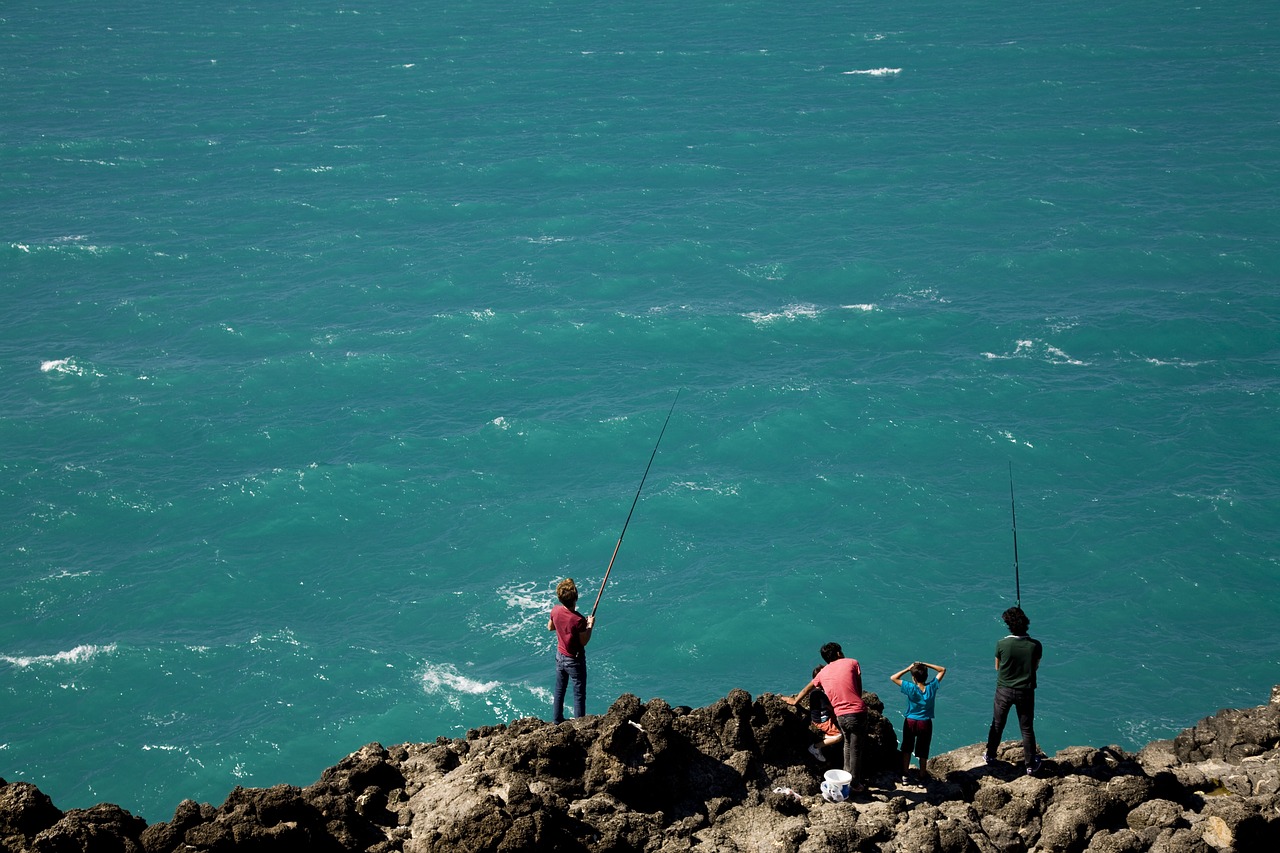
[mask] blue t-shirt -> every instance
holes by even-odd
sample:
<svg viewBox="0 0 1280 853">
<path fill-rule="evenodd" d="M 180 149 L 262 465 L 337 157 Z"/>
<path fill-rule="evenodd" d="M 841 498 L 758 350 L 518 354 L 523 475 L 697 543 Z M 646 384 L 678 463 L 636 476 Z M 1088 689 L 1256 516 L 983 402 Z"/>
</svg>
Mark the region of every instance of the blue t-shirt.
<svg viewBox="0 0 1280 853">
<path fill-rule="evenodd" d="M 937 679 L 929 680 L 922 690 L 911 678 L 905 678 L 901 684 L 901 691 L 907 698 L 906 718 L 917 720 L 932 720 L 934 716 L 934 709 L 936 694 L 940 686 Z"/>
</svg>

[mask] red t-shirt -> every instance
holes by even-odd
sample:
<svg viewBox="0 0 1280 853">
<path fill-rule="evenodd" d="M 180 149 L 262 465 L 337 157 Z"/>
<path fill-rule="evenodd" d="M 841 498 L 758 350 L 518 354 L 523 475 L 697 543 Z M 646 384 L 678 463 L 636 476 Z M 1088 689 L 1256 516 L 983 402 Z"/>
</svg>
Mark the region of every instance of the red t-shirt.
<svg viewBox="0 0 1280 853">
<path fill-rule="evenodd" d="M 578 640 L 578 632 L 585 631 L 587 626 L 586 618 L 575 611 L 570 610 L 561 604 L 556 604 L 549 615 L 555 628 L 558 642 L 558 652 L 573 657 L 579 657 L 584 651 L 583 647 Z"/>
<path fill-rule="evenodd" d="M 836 717 L 865 712 L 865 707 L 862 696 L 860 665 L 856 659 L 841 658 L 826 665 L 813 679 L 814 686 L 822 688 L 832 705 Z"/>
</svg>

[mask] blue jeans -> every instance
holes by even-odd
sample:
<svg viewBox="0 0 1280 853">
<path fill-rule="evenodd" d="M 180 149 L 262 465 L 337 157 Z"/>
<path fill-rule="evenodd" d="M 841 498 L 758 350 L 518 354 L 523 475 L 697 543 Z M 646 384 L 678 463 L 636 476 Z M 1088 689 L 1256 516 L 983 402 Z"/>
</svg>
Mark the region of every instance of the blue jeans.
<svg viewBox="0 0 1280 853">
<path fill-rule="evenodd" d="M 573 717 L 578 718 L 585 716 L 586 678 L 587 679 L 585 653 L 576 658 L 565 655 L 557 651 L 556 656 L 556 679 L 553 697 L 553 722 L 558 724 L 564 721 L 564 700 L 568 683 L 572 680 L 573 688 Z"/>
<path fill-rule="evenodd" d="M 1016 708 L 1024 750 L 1024 762 L 1029 767 L 1035 762 L 1038 752 L 1033 726 L 1034 718 L 1034 688 L 1010 688 L 997 686 L 995 694 L 992 723 L 990 728 L 986 749 L 987 754 L 994 760 L 1000 742 L 1010 709 Z"/>
<path fill-rule="evenodd" d="M 836 723 L 844 738 L 844 770 L 852 776 L 852 784 L 855 788 L 861 784 L 861 740 L 865 734 L 866 724 L 866 711 L 859 713 L 837 716 Z"/>
</svg>

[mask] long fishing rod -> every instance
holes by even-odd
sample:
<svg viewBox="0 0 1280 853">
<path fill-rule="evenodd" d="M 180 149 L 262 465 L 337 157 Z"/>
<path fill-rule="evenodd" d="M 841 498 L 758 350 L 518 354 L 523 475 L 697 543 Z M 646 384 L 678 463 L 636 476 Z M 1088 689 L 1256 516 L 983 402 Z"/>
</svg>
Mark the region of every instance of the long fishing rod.
<svg viewBox="0 0 1280 853">
<path fill-rule="evenodd" d="M 594 617 L 610 573 L 640 495 L 649 470 L 652 464 L 679 395 L 680 391 L 678 390 L 654 447 L 632 504 L 613 552 L 590 615 Z"/>
<path fill-rule="evenodd" d="M 1011 505 L 1011 510 L 1013 541 L 1013 547 L 1015 562 L 1015 585 L 1017 606 L 1020 608 L 1020 577 L 1018 556 L 1016 522 L 1016 504 L 1014 498 L 1014 491 L 1012 473 L 1012 464 L 1010 461 L 1009 466 L 1009 474 Z"/>
</svg>

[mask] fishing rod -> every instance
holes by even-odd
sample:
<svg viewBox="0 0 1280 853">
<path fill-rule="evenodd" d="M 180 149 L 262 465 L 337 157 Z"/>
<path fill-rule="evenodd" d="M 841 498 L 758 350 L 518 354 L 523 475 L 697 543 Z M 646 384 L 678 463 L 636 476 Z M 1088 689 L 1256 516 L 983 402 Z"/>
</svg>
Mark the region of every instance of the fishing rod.
<svg viewBox="0 0 1280 853">
<path fill-rule="evenodd" d="M 664 434 L 680 392 L 678 389 L 661 431 L 656 442 L 648 464 L 643 475 L 610 560 L 590 615 L 594 617 L 610 573 L 638 500 L 646 478 Z"/>
<path fill-rule="evenodd" d="M 1012 472 L 1012 464 L 1010 461 L 1009 466 L 1009 474 L 1011 505 L 1011 510 L 1013 541 L 1013 549 L 1015 561 L 1015 586 L 1017 606 L 1020 608 L 1020 583 L 1016 524 L 1016 504 L 1014 498 L 1014 490 Z"/>
</svg>

